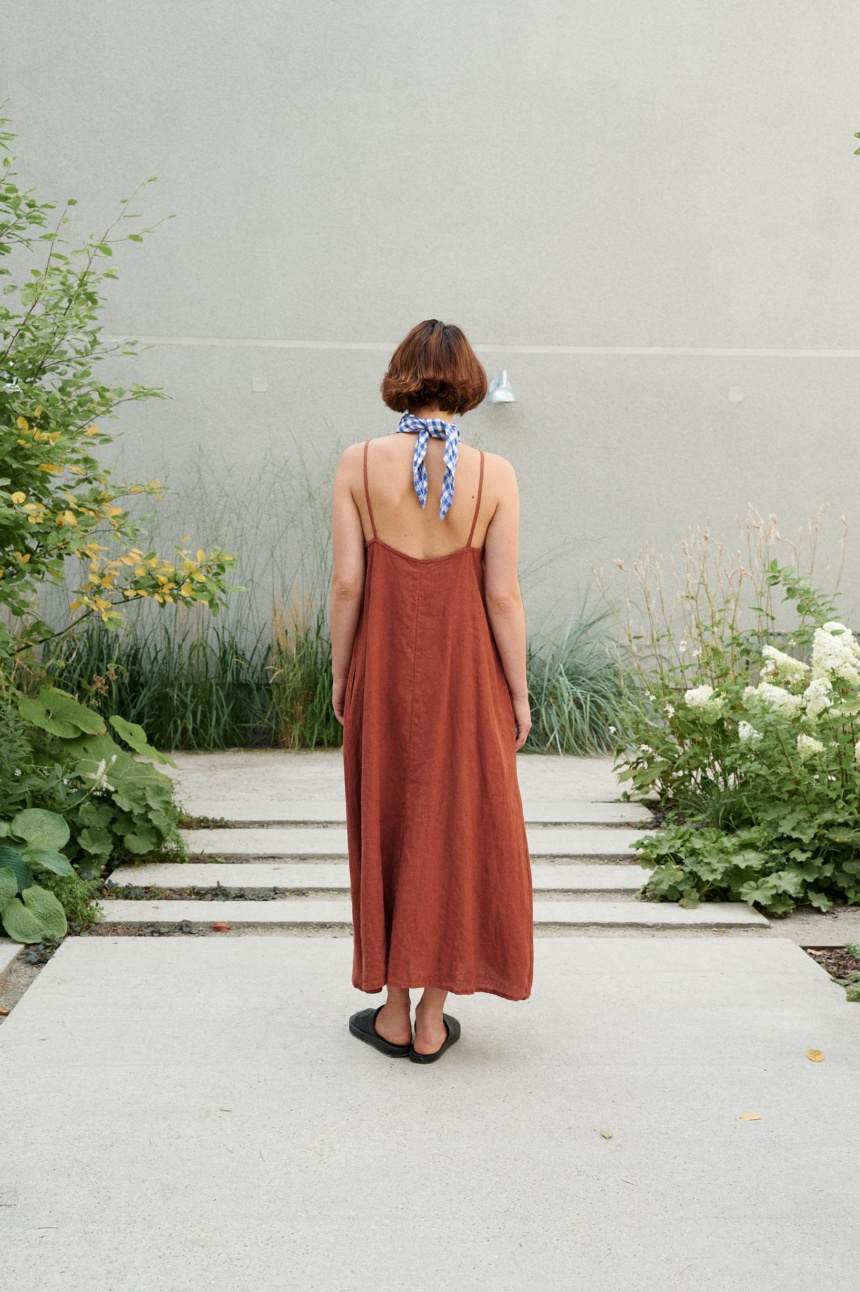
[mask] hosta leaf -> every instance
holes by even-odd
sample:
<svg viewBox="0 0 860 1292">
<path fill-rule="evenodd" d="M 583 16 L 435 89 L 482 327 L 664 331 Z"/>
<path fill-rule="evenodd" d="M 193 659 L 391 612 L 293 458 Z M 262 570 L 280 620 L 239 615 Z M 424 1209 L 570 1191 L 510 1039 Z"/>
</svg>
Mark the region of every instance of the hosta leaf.
<svg viewBox="0 0 860 1292">
<path fill-rule="evenodd" d="M 11 823 L 12 831 L 14 835 L 27 841 L 28 847 L 36 847 L 54 850 L 61 848 L 67 843 L 70 837 L 70 829 L 65 820 L 58 814 L 43 809 L 31 808 L 18 813 Z"/>
<path fill-rule="evenodd" d="M 18 884 L 17 877 L 14 872 L 10 867 L 0 867 L 0 911 L 17 895 L 18 889 Z"/>
<path fill-rule="evenodd" d="M 68 876 L 73 874 L 73 869 L 67 858 L 60 852 L 44 848 L 27 847 L 25 855 L 27 861 L 41 866 L 60 876 Z"/>
<path fill-rule="evenodd" d="M 121 738 L 139 754 L 154 759 L 159 762 L 176 766 L 174 760 L 157 750 L 149 744 L 143 727 L 138 724 L 132 723 L 117 715 L 113 715 L 108 719 Z"/>
<path fill-rule="evenodd" d="M 0 866 L 11 869 L 16 876 L 19 890 L 29 887 L 34 883 L 34 877 L 22 854 L 17 850 L 6 845 L 0 845 Z"/>
<path fill-rule="evenodd" d="M 25 906 L 19 897 L 15 897 L 4 909 L 2 913 L 2 923 L 7 935 L 15 941 L 23 943 L 32 943 L 41 941 L 45 935 L 41 922 L 35 914 Z"/>
<path fill-rule="evenodd" d="M 54 894 L 36 885 L 25 890 L 21 895 L 21 899 L 26 907 L 39 921 L 44 931 L 43 936 L 53 939 L 59 938 L 65 935 L 68 927 L 64 909 Z"/>
<path fill-rule="evenodd" d="M 41 690 L 36 698 L 24 698 L 19 701 L 19 711 L 26 720 L 43 730 L 62 738 L 71 739 L 82 733 L 97 734 L 105 732 L 105 723 L 99 714 L 83 705 L 68 693 L 52 686 Z"/>
</svg>

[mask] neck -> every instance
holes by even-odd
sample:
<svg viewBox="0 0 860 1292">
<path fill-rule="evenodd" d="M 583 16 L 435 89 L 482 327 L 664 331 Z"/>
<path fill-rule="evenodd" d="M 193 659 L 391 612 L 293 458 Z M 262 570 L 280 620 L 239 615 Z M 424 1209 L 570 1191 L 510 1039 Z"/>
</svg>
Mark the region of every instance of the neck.
<svg viewBox="0 0 860 1292">
<path fill-rule="evenodd" d="M 452 424 L 456 419 L 457 415 L 451 412 L 440 409 L 436 407 L 428 407 L 413 411 L 413 415 L 423 420 L 441 420 Z"/>
</svg>

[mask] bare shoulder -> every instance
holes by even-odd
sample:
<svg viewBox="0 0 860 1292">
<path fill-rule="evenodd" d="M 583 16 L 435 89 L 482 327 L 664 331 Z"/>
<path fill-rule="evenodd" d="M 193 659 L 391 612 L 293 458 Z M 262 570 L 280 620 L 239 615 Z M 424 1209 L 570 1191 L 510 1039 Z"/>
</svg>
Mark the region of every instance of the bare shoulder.
<svg viewBox="0 0 860 1292">
<path fill-rule="evenodd" d="M 485 468 L 487 479 L 498 491 L 500 495 L 517 492 L 517 480 L 514 467 L 506 458 L 499 454 L 485 451 Z"/>
<path fill-rule="evenodd" d="M 362 461 L 364 445 L 363 441 L 348 445 L 341 453 L 338 461 L 337 472 L 338 477 L 351 481 L 362 472 Z"/>
</svg>

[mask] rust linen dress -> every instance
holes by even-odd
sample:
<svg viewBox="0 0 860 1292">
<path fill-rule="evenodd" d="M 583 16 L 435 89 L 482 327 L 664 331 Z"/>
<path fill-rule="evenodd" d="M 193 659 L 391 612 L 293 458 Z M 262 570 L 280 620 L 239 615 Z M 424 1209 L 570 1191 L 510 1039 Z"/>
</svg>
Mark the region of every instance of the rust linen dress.
<svg viewBox="0 0 860 1292">
<path fill-rule="evenodd" d="M 531 867 L 516 769 L 516 725 L 510 693 L 486 611 L 482 549 L 471 545 L 480 504 L 484 465 L 482 452 L 477 502 L 467 546 L 444 556 L 417 559 L 378 538 L 370 501 L 365 442 L 364 483 L 373 538 L 366 540 L 366 569 L 363 602 L 346 683 L 343 750 L 354 945 L 353 986 L 373 994 L 384 986 L 437 987 L 458 994 L 485 992 L 516 1000 L 529 997 L 533 975 L 533 921 Z"/>
</svg>

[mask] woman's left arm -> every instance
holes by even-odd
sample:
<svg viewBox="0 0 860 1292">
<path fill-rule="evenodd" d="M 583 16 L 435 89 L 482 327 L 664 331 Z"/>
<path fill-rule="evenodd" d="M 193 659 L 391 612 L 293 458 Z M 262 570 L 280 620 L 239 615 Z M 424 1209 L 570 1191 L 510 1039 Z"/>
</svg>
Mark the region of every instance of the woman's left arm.
<svg viewBox="0 0 860 1292">
<path fill-rule="evenodd" d="M 342 724 L 346 683 L 363 595 L 365 571 L 365 557 L 364 534 L 360 515 L 353 493 L 353 485 L 362 445 L 352 445 L 342 453 L 336 472 L 333 489 L 332 522 L 333 567 L 330 602 L 330 623 L 333 679 L 332 702 L 336 717 Z"/>
</svg>

